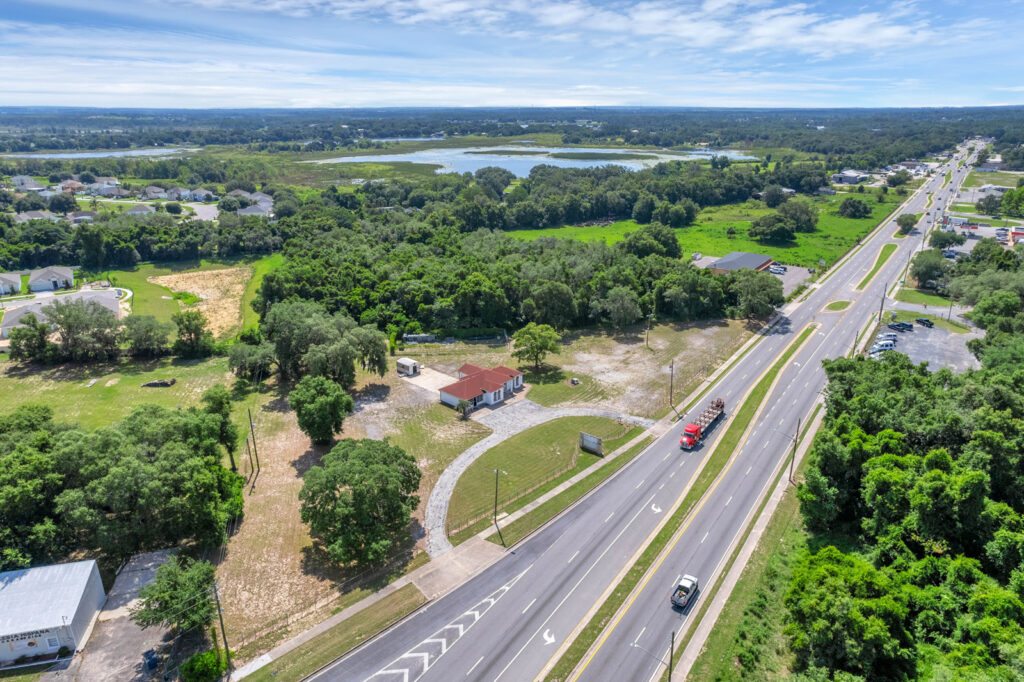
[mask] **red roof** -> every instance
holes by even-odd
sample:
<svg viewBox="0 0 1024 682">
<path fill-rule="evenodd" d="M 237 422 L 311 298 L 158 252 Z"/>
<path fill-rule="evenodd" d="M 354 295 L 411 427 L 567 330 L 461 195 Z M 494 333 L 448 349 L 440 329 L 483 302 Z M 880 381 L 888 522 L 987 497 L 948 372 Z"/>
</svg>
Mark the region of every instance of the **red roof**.
<svg viewBox="0 0 1024 682">
<path fill-rule="evenodd" d="M 441 392 L 451 395 L 459 399 L 468 400 L 483 394 L 497 391 L 504 386 L 505 377 L 491 370 L 482 370 L 457 382 L 441 388 Z"/>
<path fill-rule="evenodd" d="M 485 370 L 485 368 L 468 363 L 466 363 L 460 367 L 457 371 L 458 374 L 464 376 L 468 376 Z"/>
<path fill-rule="evenodd" d="M 508 377 L 512 378 L 517 376 L 521 376 L 524 374 L 522 372 L 503 366 L 496 366 L 493 371 L 502 373 Z"/>
</svg>

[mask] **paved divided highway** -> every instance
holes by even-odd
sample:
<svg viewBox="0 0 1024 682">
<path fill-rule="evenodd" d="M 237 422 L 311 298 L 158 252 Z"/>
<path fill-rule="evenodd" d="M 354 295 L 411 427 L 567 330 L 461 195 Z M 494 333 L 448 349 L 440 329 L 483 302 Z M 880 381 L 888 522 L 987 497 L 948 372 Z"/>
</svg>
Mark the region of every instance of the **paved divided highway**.
<svg viewBox="0 0 1024 682">
<path fill-rule="evenodd" d="M 675 580 L 684 572 L 706 580 L 726 557 L 730 542 L 743 531 L 743 522 L 789 448 L 798 418 L 807 418 L 826 382 L 820 361 L 847 354 L 889 287 L 898 279 L 912 252 L 922 246 L 922 234 L 892 241 L 895 223 L 887 223 L 778 323 L 708 391 L 688 415 L 591 495 L 471 580 L 392 629 L 314 675 L 312 680 L 373 680 L 377 682 L 429 680 L 531 680 L 542 674 L 562 645 L 644 545 L 728 427 L 739 401 L 807 325 L 815 325 L 815 332 L 790 359 L 749 435 L 702 504 L 687 520 L 684 532 L 622 615 L 603 632 L 599 647 L 584 661 L 579 680 L 647 680 L 662 673 L 671 630 L 680 630 L 690 611 L 674 610 L 669 600 Z M 726 399 L 727 415 L 695 450 L 681 451 L 678 444 L 683 427 L 715 396 Z M 951 186 L 941 190 L 947 168 L 940 171 L 906 202 L 900 212 L 925 213 L 929 193 L 941 192 L 944 204 L 967 175 L 967 167 L 956 169 L 954 160 Z M 874 265 L 883 243 L 898 241 L 898 248 L 863 292 L 854 289 Z M 843 312 L 822 312 L 831 300 L 853 301 Z"/>
</svg>

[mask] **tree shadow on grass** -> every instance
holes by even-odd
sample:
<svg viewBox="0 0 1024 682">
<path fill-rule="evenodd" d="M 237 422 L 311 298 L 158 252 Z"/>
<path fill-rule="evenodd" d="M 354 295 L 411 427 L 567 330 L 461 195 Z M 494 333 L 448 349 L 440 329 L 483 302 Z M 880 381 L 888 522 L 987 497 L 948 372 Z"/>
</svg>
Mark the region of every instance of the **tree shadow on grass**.
<svg viewBox="0 0 1024 682">
<path fill-rule="evenodd" d="M 151 373 L 162 370 L 171 371 L 173 362 L 167 362 L 167 358 L 147 358 L 143 359 L 133 359 L 117 362 L 77 363 L 65 363 L 57 365 L 46 365 L 24 362 L 9 365 L 4 373 L 9 377 L 19 379 L 37 377 L 56 382 L 77 382 L 103 378 L 113 373 L 129 376 Z"/>
<path fill-rule="evenodd" d="M 320 541 L 315 538 L 312 544 L 302 548 L 301 568 L 303 573 L 334 583 L 334 588 L 343 593 L 359 588 L 376 591 L 385 587 L 395 579 L 403 574 L 415 555 L 415 528 L 413 534 L 395 547 L 388 560 L 379 565 L 365 565 L 353 563 L 346 565 L 339 564 L 332 559 Z"/>
<path fill-rule="evenodd" d="M 335 440 L 331 443 L 322 445 L 318 444 L 312 444 L 299 456 L 290 462 L 291 466 L 295 469 L 296 473 L 301 477 L 312 467 L 318 465 L 325 454 L 326 454 L 339 442 Z"/>
<path fill-rule="evenodd" d="M 356 390 L 349 392 L 355 403 L 353 413 L 358 413 L 367 405 L 371 403 L 385 402 L 390 395 L 392 388 L 388 384 L 380 383 L 370 383 Z"/>
</svg>

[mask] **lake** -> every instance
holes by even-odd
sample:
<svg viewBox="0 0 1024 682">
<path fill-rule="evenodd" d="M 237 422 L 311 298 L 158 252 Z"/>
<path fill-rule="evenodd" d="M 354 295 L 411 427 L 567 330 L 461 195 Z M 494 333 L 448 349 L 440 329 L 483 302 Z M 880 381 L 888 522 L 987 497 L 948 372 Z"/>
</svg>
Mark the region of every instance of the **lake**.
<svg viewBox="0 0 1024 682">
<path fill-rule="evenodd" d="M 0 155 L 7 158 L 69 159 L 101 158 L 114 157 L 157 156 L 167 156 L 185 152 L 199 151 L 199 149 L 171 148 L 161 149 L 137 149 L 131 150 L 97 151 L 50 153 L 12 153 Z"/>
<path fill-rule="evenodd" d="M 315 160 L 306 163 L 330 164 L 341 163 L 391 163 L 404 162 L 439 166 L 438 173 L 457 173 L 474 172 L 484 167 L 495 166 L 507 169 L 518 177 L 528 176 L 533 167 L 543 164 L 566 168 L 584 168 L 608 165 L 617 165 L 633 170 L 640 170 L 664 161 L 708 158 L 714 155 L 723 155 L 733 159 L 752 159 L 732 150 L 707 150 L 686 152 L 653 151 L 632 149 L 517 146 L 511 144 L 502 148 L 488 147 L 439 148 L 404 153 L 380 153 Z"/>
</svg>

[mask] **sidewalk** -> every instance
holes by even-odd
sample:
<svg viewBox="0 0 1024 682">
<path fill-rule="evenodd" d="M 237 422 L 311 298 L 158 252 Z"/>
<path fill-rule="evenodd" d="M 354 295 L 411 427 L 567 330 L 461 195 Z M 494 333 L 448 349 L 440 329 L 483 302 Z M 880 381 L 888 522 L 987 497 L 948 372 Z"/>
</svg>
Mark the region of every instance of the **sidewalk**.
<svg viewBox="0 0 1024 682">
<path fill-rule="evenodd" d="M 477 535 L 433 559 L 427 564 L 396 580 L 388 586 L 276 647 L 234 671 L 230 680 L 239 680 L 374 604 L 411 582 L 430 600 L 437 600 L 503 557 L 507 550 L 485 539 L 495 532 L 493 527 L 488 527 Z M 777 315 L 724 362 L 666 416 L 650 425 L 648 429 L 595 464 L 502 519 L 502 524 L 507 524 L 523 516 L 613 460 L 648 437 L 658 438 L 672 427 L 675 414 L 694 401 L 748 350 L 771 331 L 783 317 Z"/>
</svg>

